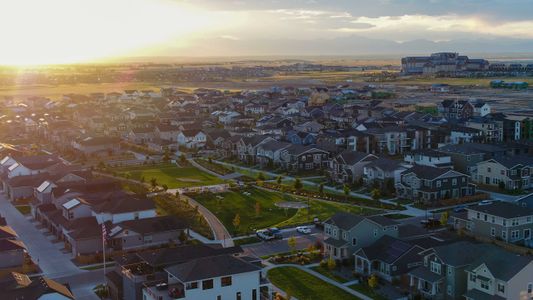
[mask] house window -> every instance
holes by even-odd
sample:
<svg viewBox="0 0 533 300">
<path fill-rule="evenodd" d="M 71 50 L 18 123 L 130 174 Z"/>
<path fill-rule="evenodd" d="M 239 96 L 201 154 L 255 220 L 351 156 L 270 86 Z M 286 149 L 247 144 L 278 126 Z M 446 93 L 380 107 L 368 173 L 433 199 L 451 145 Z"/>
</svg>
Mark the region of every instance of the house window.
<svg viewBox="0 0 533 300">
<path fill-rule="evenodd" d="M 487 167 L 487 172 L 490 173 L 491 172 L 491 168 L 489 167 Z"/>
<path fill-rule="evenodd" d="M 452 275 L 452 267 L 451 266 L 447 266 L 447 273 L 448 275 Z"/>
<path fill-rule="evenodd" d="M 221 280 L 221 286 L 223 287 L 227 286 L 231 286 L 232 284 L 232 277 L 230 276 L 226 276 L 228 277 L 222 277 Z"/>
<path fill-rule="evenodd" d="M 257 291 L 258 290 L 254 289 L 252 291 L 252 300 L 257 300 Z"/>
<path fill-rule="evenodd" d="M 374 237 L 377 237 L 378 234 L 378 230 L 376 229 L 374 229 Z"/>
<path fill-rule="evenodd" d="M 455 178 L 453 179 L 452 180 L 452 184 L 453 186 L 457 185 L 457 179 Z"/>
<path fill-rule="evenodd" d="M 447 285 L 447 294 L 451 296 L 453 293 L 452 287 L 451 285 Z"/>
<path fill-rule="evenodd" d="M 505 293 L 505 285 L 500 283 L 498 283 L 498 292 L 503 293 Z"/>
<path fill-rule="evenodd" d="M 344 230 L 343 235 L 343 239 L 347 239 L 347 234 Z"/>
<path fill-rule="evenodd" d="M 470 273 L 470 274 L 469 278 L 471 282 L 476 282 L 476 275 L 474 273 Z"/>
<path fill-rule="evenodd" d="M 203 290 L 212 289 L 213 287 L 213 279 L 208 279 L 210 280 L 206 280 L 202 281 L 202 288 Z"/>
<path fill-rule="evenodd" d="M 441 187 L 441 181 L 439 180 L 437 181 L 436 182 L 436 187 Z"/>
<path fill-rule="evenodd" d="M 352 240 L 352 244 L 354 247 L 357 243 L 357 240 L 358 239 L 354 238 Z"/>
<path fill-rule="evenodd" d="M 198 287 L 198 282 L 190 282 L 186 284 L 186 289 L 188 290 L 197 289 Z"/>
<path fill-rule="evenodd" d="M 489 288 L 489 281 L 481 280 L 480 281 L 480 287 L 483 289 L 488 290 Z"/>
<path fill-rule="evenodd" d="M 506 227 L 506 221 L 504 218 L 502 223 L 504 227 L 505 225 Z"/>
<path fill-rule="evenodd" d="M 241 292 L 237 292 L 236 295 L 236 300 L 242 300 L 242 296 Z"/>
<path fill-rule="evenodd" d="M 527 293 L 530 294 L 532 294 L 533 292 L 533 283 L 528 283 L 527 289 Z"/>
<path fill-rule="evenodd" d="M 518 230 L 514 230 L 512 231 L 511 232 L 511 239 L 518 239 L 520 236 L 519 232 L 520 234 L 520 231 Z"/>
<path fill-rule="evenodd" d="M 491 236 L 494 237 L 495 235 L 495 229 L 493 226 L 491 229 Z"/>
<path fill-rule="evenodd" d="M 506 234 L 507 232 L 506 231 L 502 231 L 502 239 L 506 240 L 507 239 Z"/>
<path fill-rule="evenodd" d="M 519 224 L 519 223 L 518 219 L 513 219 L 512 222 L 511 226 L 518 226 Z"/>
<path fill-rule="evenodd" d="M 477 212 L 477 217 L 476 215 L 477 219 L 480 219 L 480 212 Z"/>
<path fill-rule="evenodd" d="M 434 262 L 432 261 L 430 265 L 430 268 L 431 272 L 435 273 L 440 275 L 441 273 L 441 267 L 440 263 Z"/>
<path fill-rule="evenodd" d="M 491 222 L 494 223 L 495 223 L 495 218 L 493 215 L 491 218 Z"/>
</svg>

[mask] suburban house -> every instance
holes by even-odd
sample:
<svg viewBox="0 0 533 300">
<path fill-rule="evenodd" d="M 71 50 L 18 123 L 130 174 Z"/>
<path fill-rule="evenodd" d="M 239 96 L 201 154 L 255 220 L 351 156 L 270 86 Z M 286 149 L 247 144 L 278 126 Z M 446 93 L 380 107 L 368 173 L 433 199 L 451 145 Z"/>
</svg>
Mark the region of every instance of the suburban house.
<svg viewBox="0 0 533 300">
<path fill-rule="evenodd" d="M 207 140 L 207 136 L 206 135 L 203 131 L 196 129 L 192 129 L 188 130 L 181 130 L 177 136 L 177 141 L 180 146 L 183 146 L 190 149 L 194 149 L 203 148 L 206 144 Z"/>
<path fill-rule="evenodd" d="M 401 173 L 401 179 L 400 183 L 396 185 L 396 191 L 398 196 L 402 198 L 411 199 L 416 201 L 431 202 L 446 199 L 475 195 L 475 185 L 469 182 L 469 176 L 454 170 L 450 169 L 431 167 L 427 166 L 415 165 L 415 166 Z"/>
<path fill-rule="evenodd" d="M 11 272 L 7 277 L 0 281 L 0 290 L 2 290 L 2 297 L 6 299 L 27 299 L 48 300 L 46 299 L 62 300 L 75 299 L 74 296 L 68 287 L 55 281 L 42 276 L 30 279 L 26 274 Z"/>
<path fill-rule="evenodd" d="M 296 145 L 291 144 L 288 148 L 283 149 L 280 155 L 282 165 L 286 170 L 293 171 L 305 171 L 326 168 L 328 165 L 330 157 L 330 153 L 327 151 L 314 146 L 310 146 Z"/>
<path fill-rule="evenodd" d="M 330 176 L 333 181 L 340 183 L 347 183 L 352 184 L 363 178 L 362 177 L 364 172 L 364 167 L 373 161 L 378 159 L 377 155 L 369 154 L 362 152 L 352 151 L 346 150 L 338 155 L 331 159 L 329 168 L 330 172 Z"/>
<path fill-rule="evenodd" d="M 533 229 L 533 208 L 529 208 L 514 204 L 505 202 L 496 201 L 486 205 L 477 205 L 467 207 L 467 219 L 466 230 L 473 235 L 493 239 L 499 239 L 511 243 L 524 242 L 532 239 Z"/>
<path fill-rule="evenodd" d="M 477 163 L 477 174 L 473 177 L 476 182 L 481 184 L 504 188 L 508 190 L 522 190 L 531 188 L 533 184 L 531 177 L 533 170 L 533 157 L 524 155 L 516 155 L 512 156 L 505 156 L 493 158 L 483 161 Z"/>
<path fill-rule="evenodd" d="M 124 221 L 151 218 L 155 217 L 157 215 L 155 205 L 153 201 L 149 199 L 140 199 L 129 197 L 114 199 L 102 202 L 92 207 L 92 216 L 96 217 L 99 224 L 110 221 L 113 224 L 119 223 Z"/>
<path fill-rule="evenodd" d="M 444 100 L 437 105 L 438 113 L 448 119 L 466 119 L 474 116 L 474 108 L 473 104 L 466 100 L 457 100 L 459 101 L 451 100 Z"/>
<path fill-rule="evenodd" d="M 421 264 L 421 257 L 419 253 L 426 249 L 406 241 L 403 241 L 388 235 L 384 235 L 378 240 L 369 246 L 361 248 L 355 252 L 355 271 L 360 274 L 367 276 L 374 274 L 389 282 L 400 279 L 407 273 Z"/>
<path fill-rule="evenodd" d="M 421 149 L 423 150 L 418 150 L 407 153 L 404 157 L 404 161 L 410 164 L 429 166 L 441 168 L 448 168 L 453 167 L 450 155 L 444 153 L 429 149 Z"/>
<path fill-rule="evenodd" d="M 177 141 L 177 137 L 180 131 L 180 127 L 168 124 L 159 124 L 155 126 L 155 136 L 162 140 L 173 142 Z"/>
<path fill-rule="evenodd" d="M 491 158 L 503 156 L 507 154 L 506 148 L 497 145 L 474 143 L 463 143 L 465 144 L 449 145 L 444 146 L 434 150 L 450 155 L 453 164 L 454 170 L 470 175 L 473 175 L 476 171 L 477 163 Z"/>
<path fill-rule="evenodd" d="M 23 242 L 14 238 L 0 238 L 0 270 L 4 269 L 21 268 L 23 265 L 26 258 L 26 247 Z M 0 235 L 3 235 L 3 233 L 6 229 L 6 226 L 0 226 Z"/>
<path fill-rule="evenodd" d="M 476 142 L 480 142 L 483 138 L 483 134 L 481 130 L 463 126 L 453 126 L 450 130 L 450 140 L 451 144 L 459 144 Z"/>
<path fill-rule="evenodd" d="M 287 133 L 286 137 L 287 141 L 293 144 L 302 145 L 308 145 L 313 144 L 315 143 L 317 138 L 317 134 L 309 132 L 300 131 L 296 131 L 292 130 Z"/>
<path fill-rule="evenodd" d="M 485 244 L 477 244 L 465 241 L 459 241 L 451 244 L 433 247 L 421 252 L 420 255 L 423 256 L 422 265 L 409 272 L 411 292 L 413 294 L 419 294 L 426 299 L 459 299 L 464 295 L 467 290 L 467 275 L 466 271 L 470 266 L 473 260 L 481 256 L 492 247 L 496 246 Z"/>
<path fill-rule="evenodd" d="M 335 259 L 350 259 L 359 248 L 369 246 L 385 235 L 391 236 L 397 238 L 398 236 L 398 223 L 391 219 L 381 216 L 376 216 L 366 217 L 342 212 L 338 212 L 329 219 L 324 222 L 324 235 L 325 255 Z"/>
<path fill-rule="evenodd" d="M 282 151 L 287 148 L 292 144 L 283 142 L 272 139 L 260 144 L 256 147 L 256 163 L 258 163 L 262 166 L 268 166 L 273 167 L 281 163 L 280 159 Z"/>
<path fill-rule="evenodd" d="M 260 300 L 261 288 L 265 287 L 268 294 L 269 286 L 269 282 L 262 280 L 261 272 L 262 268 L 245 260 L 245 259 L 226 254 L 227 255 L 221 255 L 197 258 L 180 264 L 169 266 L 164 269 L 167 274 L 167 280 L 164 281 L 165 289 L 161 290 L 160 287 L 154 284 L 146 284 L 143 290 L 143 299 L 151 300 L 168 299 L 174 299 L 178 298 L 186 300 L 205 299 L 228 299 L 251 300 Z"/>
<path fill-rule="evenodd" d="M 389 184 L 392 189 L 401 182 L 401 173 L 408 169 L 412 167 L 412 166 L 402 162 L 398 160 L 394 160 L 380 157 L 380 158 L 374 160 L 364 166 L 363 171 L 363 178 L 366 185 L 372 186 L 376 186 L 383 189 Z"/>
<path fill-rule="evenodd" d="M 468 300 L 501 299 L 533 299 L 533 258 L 530 256 L 519 256 L 514 253 L 507 252 L 502 249 L 490 246 L 489 250 L 484 252 L 481 256 L 474 259 L 466 270 L 468 277 L 467 291 L 463 296 Z"/>
<path fill-rule="evenodd" d="M 93 154 L 101 152 L 109 153 L 110 152 L 112 153 L 120 149 L 120 138 L 116 137 L 111 137 L 100 136 L 96 137 L 87 137 L 83 139 L 72 142 L 72 147 L 77 150 L 86 155 Z"/>
<path fill-rule="evenodd" d="M 135 144 L 145 144 L 151 141 L 155 138 L 154 128 L 152 127 L 135 127 L 130 130 L 127 136 L 128 141 Z"/>
<path fill-rule="evenodd" d="M 156 246 L 172 242 L 178 244 L 180 243 L 180 237 L 188 227 L 186 223 L 174 216 L 160 216 L 156 217 L 124 221 L 116 224 L 106 223 L 106 227 L 108 227 L 108 234 L 109 246 L 114 250 L 128 250 Z"/>
</svg>

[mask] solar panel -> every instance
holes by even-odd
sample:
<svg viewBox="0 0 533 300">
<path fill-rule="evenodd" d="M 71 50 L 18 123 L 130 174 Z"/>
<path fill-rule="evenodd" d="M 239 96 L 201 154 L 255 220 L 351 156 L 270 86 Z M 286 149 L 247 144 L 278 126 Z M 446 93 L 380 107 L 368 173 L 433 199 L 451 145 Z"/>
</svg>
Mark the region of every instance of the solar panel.
<svg viewBox="0 0 533 300">
<path fill-rule="evenodd" d="M 73 199 L 63 204 L 63 207 L 68 210 L 76 206 L 81 203 L 78 199 Z"/>
</svg>

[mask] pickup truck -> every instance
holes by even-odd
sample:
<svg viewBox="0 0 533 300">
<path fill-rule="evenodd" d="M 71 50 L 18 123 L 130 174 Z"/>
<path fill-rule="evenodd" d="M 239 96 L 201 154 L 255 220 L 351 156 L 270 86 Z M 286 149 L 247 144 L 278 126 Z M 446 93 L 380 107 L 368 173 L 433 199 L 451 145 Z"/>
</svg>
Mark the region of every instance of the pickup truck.
<svg viewBox="0 0 533 300">
<path fill-rule="evenodd" d="M 257 230 L 256 233 L 257 237 L 265 241 L 267 241 L 275 239 L 275 237 L 269 230 L 265 229 L 261 230 Z"/>
</svg>

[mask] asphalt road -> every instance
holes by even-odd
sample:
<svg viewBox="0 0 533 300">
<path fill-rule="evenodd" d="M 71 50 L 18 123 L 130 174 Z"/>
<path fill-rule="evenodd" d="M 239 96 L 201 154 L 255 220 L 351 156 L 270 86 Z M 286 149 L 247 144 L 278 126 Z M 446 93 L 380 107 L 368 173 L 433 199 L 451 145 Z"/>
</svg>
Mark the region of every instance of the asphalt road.
<svg viewBox="0 0 533 300">
<path fill-rule="evenodd" d="M 296 239 L 296 249 L 300 250 L 307 248 L 310 244 L 314 245 L 318 241 L 323 242 L 323 234 L 319 229 L 313 228 L 311 234 L 303 234 L 299 233 L 294 229 L 283 230 L 283 239 L 274 240 L 268 241 L 264 241 L 259 243 L 247 245 L 242 246 L 245 254 L 250 255 L 260 256 L 271 255 L 279 253 L 287 252 L 292 251 L 288 245 L 288 239 L 293 235 Z"/>
</svg>

